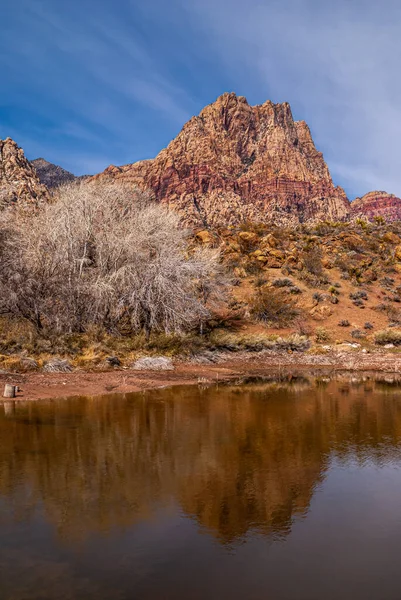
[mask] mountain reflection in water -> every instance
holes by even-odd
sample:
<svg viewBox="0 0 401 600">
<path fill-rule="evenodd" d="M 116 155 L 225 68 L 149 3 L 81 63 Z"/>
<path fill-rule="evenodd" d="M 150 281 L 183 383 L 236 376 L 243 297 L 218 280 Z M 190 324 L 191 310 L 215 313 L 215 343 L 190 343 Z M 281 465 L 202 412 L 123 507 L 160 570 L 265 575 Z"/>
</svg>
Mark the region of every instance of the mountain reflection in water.
<svg viewBox="0 0 401 600">
<path fill-rule="evenodd" d="M 290 385 L 254 383 L 246 385 L 200 388 L 176 388 L 131 395 L 26 403 L 0 405 L 0 568 L 10 569 L 8 556 L 13 556 L 15 577 L 19 579 L 18 562 L 29 546 L 29 531 L 39 527 L 64 562 L 95 535 L 104 545 L 109 537 L 114 540 L 157 520 L 159 515 L 180 515 L 195 522 L 199 531 L 232 551 L 250 536 L 262 536 L 274 544 L 285 540 L 300 517 L 308 520 L 308 511 L 315 492 L 322 484 L 332 463 L 380 466 L 401 464 L 401 387 L 371 382 L 295 382 Z M 26 598 L 17 594 L 8 577 L 6 588 L 9 598 Z M 29 598 L 53 598 L 43 591 L 37 596 L 31 589 Z M 95 597 L 106 598 L 106 587 L 97 589 Z M 173 586 L 163 597 L 176 597 Z M 61 592 L 54 583 L 54 598 Z M 88 586 L 88 598 L 96 589 Z M 123 585 L 120 597 L 125 597 Z"/>
</svg>

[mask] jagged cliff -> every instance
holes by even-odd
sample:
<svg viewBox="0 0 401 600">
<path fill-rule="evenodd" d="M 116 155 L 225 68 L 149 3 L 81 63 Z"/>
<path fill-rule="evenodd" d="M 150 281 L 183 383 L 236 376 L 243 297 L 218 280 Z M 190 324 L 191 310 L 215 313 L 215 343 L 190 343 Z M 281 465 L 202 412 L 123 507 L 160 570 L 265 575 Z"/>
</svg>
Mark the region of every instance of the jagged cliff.
<svg viewBox="0 0 401 600">
<path fill-rule="evenodd" d="M 181 132 L 156 158 L 121 167 L 111 166 L 95 178 L 113 178 L 153 190 L 157 200 L 167 204 L 182 214 L 184 222 L 189 225 L 217 225 L 237 223 L 246 220 L 292 225 L 300 222 L 324 219 L 341 220 L 348 217 L 349 203 L 343 190 L 334 186 L 329 171 L 321 153 L 316 150 L 308 127 L 304 121 L 294 122 L 289 104 L 274 104 L 268 101 L 258 106 L 250 106 L 245 98 L 231 93 L 226 93 L 185 124 Z"/>
<path fill-rule="evenodd" d="M 401 200 L 395 196 L 384 192 L 372 192 L 350 203 L 343 189 L 334 185 L 322 154 L 316 149 L 307 124 L 303 121 L 295 122 L 288 103 L 276 104 L 269 101 L 257 106 L 250 106 L 245 98 L 232 93 L 225 93 L 186 123 L 177 137 L 153 159 L 119 167 L 112 166 L 88 180 L 116 180 L 151 190 L 157 201 L 164 203 L 180 213 L 184 224 L 197 227 L 231 225 L 249 220 L 291 226 L 304 222 L 316 222 L 322 220 L 336 221 L 362 217 L 372 220 L 376 216 L 382 216 L 388 221 L 401 220 Z M 49 198 L 49 191 L 62 183 L 76 179 L 71 173 L 43 159 L 37 159 L 29 163 L 15 142 L 9 138 L 0 142 L 0 205 L 9 205 L 21 199 L 31 204 Z"/>
<path fill-rule="evenodd" d="M 358 217 L 366 218 L 370 220 L 380 216 L 389 222 L 401 220 L 401 199 L 392 194 L 389 194 L 383 191 L 373 191 L 360 198 L 356 198 L 351 204 L 351 216 L 355 218 Z"/>
<path fill-rule="evenodd" d="M 34 168 L 26 158 L 22 149 L 10 137 L 4 140 L 0 140 L 0 208 L 11 205 L 19 201 L 25 204 L 32 205 L 38 204 L 49 199 L 49 194 L 47 188 L 41 184 Z"/>
</svg>

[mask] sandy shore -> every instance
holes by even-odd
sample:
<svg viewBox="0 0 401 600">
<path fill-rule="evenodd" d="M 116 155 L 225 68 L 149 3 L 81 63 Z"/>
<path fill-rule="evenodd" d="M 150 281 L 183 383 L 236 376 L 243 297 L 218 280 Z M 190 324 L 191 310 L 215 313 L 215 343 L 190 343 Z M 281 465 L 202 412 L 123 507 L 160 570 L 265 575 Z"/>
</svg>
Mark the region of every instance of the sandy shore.
<svg viewBox="0 0 401 600">
<path fill-rule="evenodd" d="M 380 351 L 367 354 L 356 352 L 334 352 L 322 354 L 312 354 L 296 353 L 292 354 L 250 353 L 227 354 L 219 357 L 219 362 L 199 364 L 192 362 L 176 362 L 174 371 L 137 371 L 120 369 L 100 372 L 44 373 L 37 372 L 24 374 L 12 373 L 0 375 L 1 390 L 5 383 L 12 383 L 20 387 L 16 400 L 32 400 L 78 396 L 89 396 L 113 393 L 125 393 L 169 386 L 213 383 L 253 377 L 264 377 L 295 374 L 314 375 L 345 371 L 366 371 L 380 373 L 401 373 L 401 354 Z"/>
</svg>

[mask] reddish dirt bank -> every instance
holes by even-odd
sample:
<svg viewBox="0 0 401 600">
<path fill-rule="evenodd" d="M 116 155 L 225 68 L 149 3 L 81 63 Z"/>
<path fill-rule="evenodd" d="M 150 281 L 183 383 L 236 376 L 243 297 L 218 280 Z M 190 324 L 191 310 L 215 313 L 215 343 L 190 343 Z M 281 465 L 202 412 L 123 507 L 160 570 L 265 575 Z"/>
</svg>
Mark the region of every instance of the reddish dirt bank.
<svg viewBox="0 0 401 600">
<path fill-rule="evenodd" d="M 376 352 L 369 354 L 358 352 L 335 352 L 323 354 L 271 354 L 267 353 L 226 355 L 219 358 L 219 362 L 210 364 L 196 364 L 188 362 L 177 362 L 174 371 L 147 371 L 115 370 L 103 372 L 43 373 L 16 374 L 0 374 L 0 384 L 12 383 L 21 387 L 16 399 L 25 400 L 33 400 L 77 396 L 91 396 L 112 393 L 125 393 L 176 385 L 184 385 L 234 380 L 238 378 L 281 375 L 301 373 L 308 375 L 317 374 L 321 372 L 352 371 L 374 371 L 380 373 L 401 373 L 401 353 L 390 353 Z"/>
</svg>

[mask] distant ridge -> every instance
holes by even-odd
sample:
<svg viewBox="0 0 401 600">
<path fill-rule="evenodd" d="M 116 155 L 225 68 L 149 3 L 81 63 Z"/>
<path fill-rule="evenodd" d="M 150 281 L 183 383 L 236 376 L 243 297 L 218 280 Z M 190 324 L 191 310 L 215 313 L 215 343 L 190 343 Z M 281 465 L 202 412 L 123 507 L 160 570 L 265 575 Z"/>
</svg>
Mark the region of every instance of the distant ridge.
<svg viewBox="0 0 401 600">
<path fill-rule="evenodd" d="M 51 163 L 42 158 L 38 158 L 30 161 L 34 167 L 41 183 L 50 189 L 57 187 L 65 183 L 73 181 L 78 178 L 76 176 L 59 166 Z"/>
</svg>

